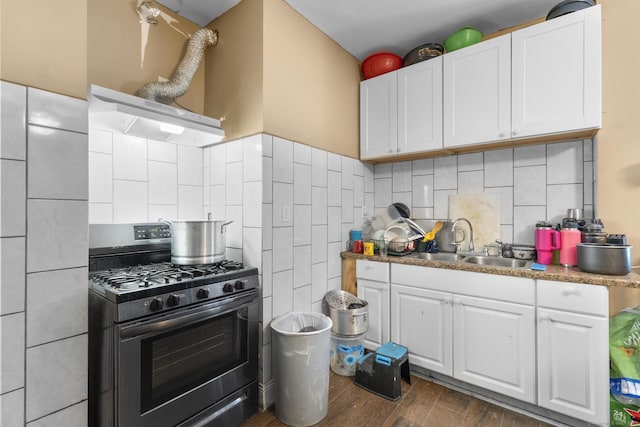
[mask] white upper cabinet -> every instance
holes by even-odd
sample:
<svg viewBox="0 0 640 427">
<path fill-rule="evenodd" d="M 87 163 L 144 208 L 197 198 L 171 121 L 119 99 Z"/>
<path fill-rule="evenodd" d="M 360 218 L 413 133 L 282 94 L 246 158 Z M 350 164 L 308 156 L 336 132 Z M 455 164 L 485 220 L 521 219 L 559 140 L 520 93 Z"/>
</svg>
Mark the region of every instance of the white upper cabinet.
<svg viewBox="0 0 640 427">
<path fill-rule="evenodd" d="M 442 148 L 442 56 L 428 60 L 360 82 L 361 124 L 361 159 L 368 159 L 428 151 Z"/>
<path fill-rule="evenodd" d="M 397 72 L 391 72 L 360 82 L 360 101 L 361 115 L 360 119 L 361 157 L 363 159 L 380 157 L 395 154 L 397 147 Z"/>
<path fill-rule="evenodd" d="M 510 35 L 505 35 L 444 55 L 443 69 L 444 102 L 444 147 L 455 147 L 507 139 L 511 138 L 511 50 Z"/>
<path fill-rule="evenodd" d="M 398 141 L 397 152 L 401 154 L 412 153 L 442 148 L 442 57 L 437 57 L 401 69 L 397 71 L 398 85 Z"/>
<path fill-rule="evenodd" d="M 398 143 L 398 78 L 396 72 L 391 72 L 360 82 L 360 158 L 365 159 L 391 155 L 395 154 Z"/>
<path fill-rule="evenodd" d="M 601 127 L 601 6 L 598 5 L 556 18 L 512 33 L 512 100 L 513 104 L 512 129 L 512 137 L 517 138 L 582 130 Z"/>
</svg>

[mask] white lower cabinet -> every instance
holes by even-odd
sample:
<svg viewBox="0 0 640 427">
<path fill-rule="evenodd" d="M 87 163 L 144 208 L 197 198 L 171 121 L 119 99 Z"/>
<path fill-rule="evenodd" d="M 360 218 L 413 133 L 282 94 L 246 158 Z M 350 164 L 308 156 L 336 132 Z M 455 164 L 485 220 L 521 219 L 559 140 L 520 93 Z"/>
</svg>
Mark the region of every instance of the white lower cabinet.
<svg viewBox="0 0 640 427">
<path fill-rule="evenodd" d="M 453 376 L 460 380 L 531 403 L 535 403 L 535 308 L 531 306 L 459 295 L 454 295 L 453 300 L 453 329 L 454 367 Z"/>
<path fill-rule="evenodd" d="M 390 297 L 389 274 L 389 264 L 365 260 L 356 260 L 357 297 L 368 302 L 368 329 L 365 335 L 364 348 L 375 351 L 382 345 L 390 340 Z"/>
<path fill-rule="evenodd" d="M 538 363 L 538 405 L 590 423 L 607 425 L 609 421 L 609 365 L 608 342 L 608 291 L 606 287 L 571 283 L 566 283 L 540 280 L 537 284 L 538 300 L 537 318 L 538 322 L 538 343 L 537 347 Z"/>
<path fill-rule="evenodd" d="M 453 372 L 452 355 L 452 294 L 408 286 L 394 284 L 391 289 L 391 296 L 392 328 L 391 335 L 394 342 L 405 346 L 409 349 L 411 363 L 424 368 L 451 376 Z"/>
<path fill-rule="evenodd" d="M 395 264 L 391 264 L 391 340 L 407 347 L 411 363 L 481 387 L 532 403 L 536 401 L 535 362 L 535 293 L 534 280 L 504 276 Z"/>
</svg>

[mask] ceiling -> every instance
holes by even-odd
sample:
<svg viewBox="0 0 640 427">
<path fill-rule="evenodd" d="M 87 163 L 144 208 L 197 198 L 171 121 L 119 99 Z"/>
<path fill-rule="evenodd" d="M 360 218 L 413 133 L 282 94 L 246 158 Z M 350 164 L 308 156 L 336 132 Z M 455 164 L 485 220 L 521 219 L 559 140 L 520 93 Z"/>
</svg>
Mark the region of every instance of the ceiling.
<svg viewBox="0 0 640 427">
<path fill-rule="evenodd" d="M 395 0 L 285 0 L 288 4 L 358 59 L 362 60 L 372 53 L 384 50 L 403 56 L 410 50 L 419 45 L 430 42 L 442 42 L 450 34 L 465 26 L 473 26 L 486 34 L 546 16 L 548 12 L 560 0 Z M 204 26 L 237 4 L 241 0 L 155 0 L 161 4 L 200 26 Z"/>
</svg>

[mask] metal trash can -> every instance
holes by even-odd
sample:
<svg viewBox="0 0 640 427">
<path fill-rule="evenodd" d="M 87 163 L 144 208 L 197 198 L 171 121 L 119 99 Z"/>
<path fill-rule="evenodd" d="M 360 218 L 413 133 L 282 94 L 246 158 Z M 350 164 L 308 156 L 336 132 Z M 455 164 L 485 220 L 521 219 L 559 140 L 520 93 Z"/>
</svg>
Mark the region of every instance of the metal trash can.
<svg viewBox="0 0 640 427">
<path fill-rule="evenodd" d="M 278 419 L 288 425 L 296 427 L 306 427 L 317 423 L 325 417 L 328 410 L 331 334 L 332 320 L 321 313 L 290 312 L 271 321 L 273 347 L 272 356 L 272 364 L 275 383 L 275 412 Z"/>
</svg>

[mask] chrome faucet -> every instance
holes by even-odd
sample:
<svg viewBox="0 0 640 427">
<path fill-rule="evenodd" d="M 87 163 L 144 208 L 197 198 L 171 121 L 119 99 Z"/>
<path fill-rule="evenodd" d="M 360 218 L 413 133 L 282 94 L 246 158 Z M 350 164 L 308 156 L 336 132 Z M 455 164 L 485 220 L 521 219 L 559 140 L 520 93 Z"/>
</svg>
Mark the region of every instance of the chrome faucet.
<svg viewBox="0 0 640 427">
<path fill-rule="evenodd" d="M 498 245 L 498 257 L 503 257 L 503 253 L 504 245 L 503 241 L 496 239 L 495 241 Z"/>
<path fill-rule="evenodd" d="M 462 217 L 455 220 L 452 225 L 451 230 L 454 235 L 455 236 L 455 228 L 459 221 L 463 221 L 467 223 L 469 227 L 470 235 L 469 245 L 468 250 L 469 252 L 473 252 L 474 250 L 473 233 L 473 229 L 471 224 L 469 220 L 463 217 Z M 459 252 L 461 242 L 453 242 L 456 246 L 456 253 Z M 454 238 L 455 241 L 455 237 Z"/>
</svg>

